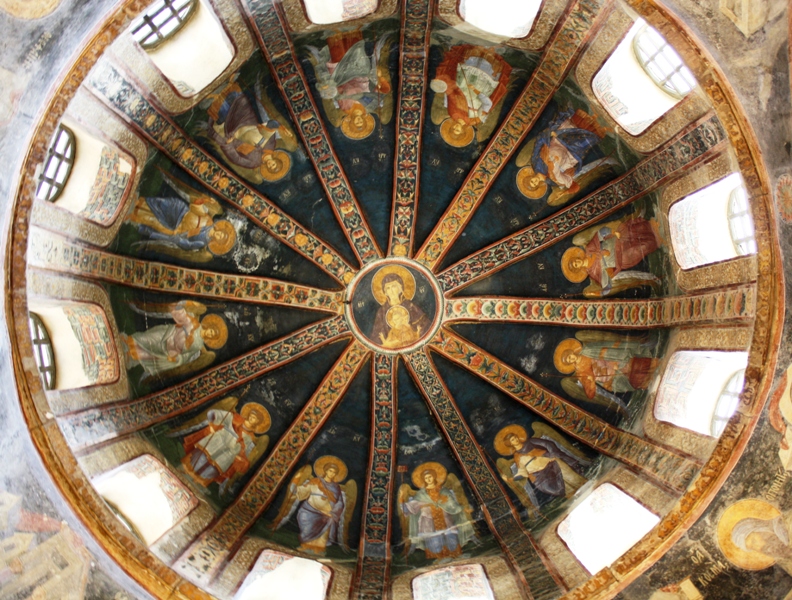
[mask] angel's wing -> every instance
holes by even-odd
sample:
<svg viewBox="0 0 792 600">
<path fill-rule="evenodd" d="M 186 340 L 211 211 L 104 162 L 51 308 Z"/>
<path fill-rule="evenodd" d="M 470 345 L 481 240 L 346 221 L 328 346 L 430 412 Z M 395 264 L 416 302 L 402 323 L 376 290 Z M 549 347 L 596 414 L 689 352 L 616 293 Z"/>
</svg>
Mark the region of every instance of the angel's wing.
<svg viewBox="0 0 792 600">
<path fill-rule="evenodd" d="M 306 465 L 298 470 L 291 481 L 286 496 L 279 512 L 272 525 L 273 529 L 277 529 L 287 522 L 296 509 L 298 502 L 297 493 L 297 489 L 312 477 L 312 466 Z"/>
<path fill-rule="evenodd" d="M 465 493 L 461 483 L 454 473 L 449 473 L 444 486 L 452 490 L 456 498 L 466 515 L 468 520 L 471 520 L 471 514 L 473 513 L 473 509 L 470 504 Z"/>
<path fill-rule="evenodd" d="M 167 319 L 172 319 L 171 314 L 174 304 L 172 303 L 162 303 L 150 302 L 146 300 L 141 300 L 133 298 L 128 300 L 127 299 L 127 304 L 133 312 L 137 313 L 150 318 Z"/>
<path fill-rule="evenodd" d="M 175 245 L 166 242 L 154 241 L 141 241 L 132 245 L 136 249 L 164 254 L 186 261 L 197 263 L 205 263 L 210 261 L 215 257 L 207 249 L 195 250 L 184 250 Z"/>
<path fill-rule="evenodd" d="M 189 434 L 196 430 L 205 426 L 207 421 L 207 415 L 210 410 L 222 410 L 228 412 L 233 412 L 239 401 L 238 397 L 232 396 L 228 396 L 210 406 L 193 418 L 185 422 L 178 428 L 173 430 L 166 437 L 176 437 Z"/>
<path fill-rule="evenodd" d="M 449 117 L 449 114 L 444 102 L 445 97 L 445 93 L 434 93 L 434 98 L 431 107 L 430 115 L 432 123 L 439 126 L 445 119 Z"/>
<path fill-rule="evenodd" d="M 291 152 L 297 149 L 297 140 L 293 131 L 289 123 L 277 109 L 264 90 L 260 79 L 256 84 L 254 89 L 257 104 L 262 118 L 267 117 L 271 120 L 276 120 L 281 127 L 280 144 L 284 150 Z"/>
<path fill-rule="evenodd" d="M 516 166 L 519 168 L 530 165 L 537 138 L 535 136 L 526 144 L 518 154 L 516 160 Z"/>
<path fill-rule="evenodd" d="M 355 481 L 350 479 L 347 483 L 341 486 L 346 496 L 346 502 L 343 517 L 343 529 L 341 537 L 341 545 L 343 549 L 348 549 L 348 540 L 349 524 L 350 524 L 357 499 L 357 485 Z"/>
<path fill-rule="evenodd" d="M 627 217 L 625 218 L 602 223 L 586 229 L 574 236 L 572 240 L 573 244 L 584 248 L 591 240 L 602 228 L 607 227 L 614 231 L 615 231 Z"/>
<path fill-rule="evenodd" d="M 498 122 L 498 118 L 502 109 L 505 99 L 505 95 L 489 112 L 485 121 L 477 127 L 476 138 L 478 142 L 482 142 L 488 139 L 492 133 Z"/>
<path fill-rule="evenodd" d="M 573 399 L 583 402 L 597 404 L 614 411 L 623 416 L 627 416 L 626 406 L 616 396 L 612 397 L 601 392 L 601 388 L 597 386 L 597 392 L 593 398 L 589 398 L 586 394 L 577 378 L 573 377 L 566 377 L 561 379 L 561 385 L 565 393 Z"/>
<path fill-rule="evenodd" d="M 398 513 L 400 520 L 402 535 L 402 540 L 404 544 L 404 555 L 407 556 L 410 551 L 409 522 L 409 518 L 404 512 L 402 508 L 403 503 L 407 502 L 417 493 L 410 485 L 405 483 L 400 486 L 398 492 Z"/>
<path fill-rule="evenodd" d="M 181 198 L 190 204 L 200 197 L 205 197 L 205 194 L 200 193 L 189 185 L 172 176 L 165 170 L 158 166 L 157 168 L 161 174 L 163 179 L 170 188 Z"/>
<path fill-rule="evenodd" d="M 501 477 L 515 494 L 526 509 L 532 518 L 536 508 L 523 487 L 513 480 L 513 475 L 511 468 L 513 461 L 505 458 L 499 458 L 496 462 L 497 467 Z"/>
<path fill-rule="evenodd" d="M 589 458 L 579 449 L 574 446 L 568 439 L 553 428 L 546 424 L 536 421 L 532 425 L 533 436 L 539 438 L 549 439 L 554 442 L 567 452 L 582 462 L 587 463 L 591 462 Z"/>
</svg>

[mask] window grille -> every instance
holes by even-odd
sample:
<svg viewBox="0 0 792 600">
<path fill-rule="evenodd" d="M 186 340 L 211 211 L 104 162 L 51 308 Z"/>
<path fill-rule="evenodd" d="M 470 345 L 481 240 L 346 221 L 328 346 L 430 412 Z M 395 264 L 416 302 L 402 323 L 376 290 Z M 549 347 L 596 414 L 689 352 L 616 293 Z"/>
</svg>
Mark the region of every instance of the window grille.
<svg viewBox="0 0 792 600">
<path fill-rule="evenodd" d="M 59 125 L 53 142 L 49 149 L 44 169 L 39 177 L 39 183 L 36 195 L 37 199 L 50 202 L 54 202 L 59 197 L 63 190 L 70 174 L 74 163 L 76 144 L 73 132 L 63 125 Z"/>
<path fill-rule="evenodd" d="M 633 46 L 638 61 L 654 82 L 667 93 L 675 98 L 680 99 L 687 95 L 697 84 L 693 75 L 676 52 L 657 31 L 647 25 L 634 37 Z"/>
<path fill-rule="evenodd" d="M 159 0 L 148 9 L 145 14 L 133 23 L 132 30 L 132 35 L 136 42 L 144 49 L 153 49 L 167 40 L 180 30 L 196 9 L 198 0 Z"/>
<path fill-rule="evenodd" d="M 744 380 L 745 370 L 743 369 L 734 374 L 727 383 L 720 395 L 717 402 L 714 412 L 711 425 L 711 435 L 717 438 L 722 434 L 728 421 L 737 409 L 740 394 L 744 386 Z"/>
<path fill-rule="evenodd" d="M 34 313 L 29 313 L 29 325 L 33 347 L 33 351 L 36 363 L 45 389 L 50 390 L 54 389 L 55 383 L 55 368 L 54 353 L 52 343 L 48 333 L 40 317 Z"/>
<path fill-rule="evenodd" d="M 731 192 L 728 213 L 729 226 L 733 242 L 737 253 L 742 256 L 753 254 L 757 253 L 757 247 L 754 226 L 750 212 L 746 190 L 741 184 Z"/>
</svg>

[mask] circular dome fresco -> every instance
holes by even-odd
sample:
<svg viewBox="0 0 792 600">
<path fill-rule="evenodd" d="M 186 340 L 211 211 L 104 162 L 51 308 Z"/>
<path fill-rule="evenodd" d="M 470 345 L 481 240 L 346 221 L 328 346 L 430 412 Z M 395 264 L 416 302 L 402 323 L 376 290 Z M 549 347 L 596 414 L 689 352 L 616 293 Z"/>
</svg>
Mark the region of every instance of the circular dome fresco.
<svg viewBox="0 0 792 600">
<path fill-rule="evenodd" d="M 705 509 L 743 451 L 766 398 L 778 341 L 773 324 L 780 313 L 777 246 L 760 153 L 731 90 L 706 52 L 658 1 L 543 0 L 498 9 L 476 0 L 321 0 L 124 1 L 89 38 L 55 90 L 31 142 L 19 187 L 8 251 L 9 325 L 19 396 L 34 441 L 58 488 L 110 555 L 155 597 L 260 599 L 263 588 L 280 598 L 610 598 L 661 557 Z"/>
</svg>

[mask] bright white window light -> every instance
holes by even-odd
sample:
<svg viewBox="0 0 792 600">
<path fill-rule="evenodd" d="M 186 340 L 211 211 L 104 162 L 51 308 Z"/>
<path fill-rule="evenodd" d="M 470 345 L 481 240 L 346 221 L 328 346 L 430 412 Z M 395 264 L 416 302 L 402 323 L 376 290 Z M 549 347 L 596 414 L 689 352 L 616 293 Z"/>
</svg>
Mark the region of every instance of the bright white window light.
<svg viewBox="0 0 792 600">
<path fill-rule="evenodd" d="M 49 149 L 45 165 L 39 177 L 39 183 L 36 195 L 36 199 L 52 202 L 58 199 L 64 188 L 73 166 L 75 158 L 75 137 L 72 131 L 63 125 L 59 125 L 52 144 Z"/>
<path fill-rule="evenodd" d="M 672 244 L 677 262 L 684 270 L 729 259 L 742 255 L 756 253 L 756 247 L 753 225 L 742 180 L 739 174 L 734 173 L 673 204 L 669 211 L 669 222 Z"/>
<path fill-rule="evenodd" d="M 728 382 L 722 392 L 716 404 L 711 424 L 711 435 L 717 438 L 722 434 L 728 421 L 737 409 L 739 402 L 739 397 L 744 386 L 744 382 L 745 370 L 743 369 L 734 374 Z"/>
<path fill-rule="evenodd" d="M 181 28 L 196 8 L 197 0 L 158 0 L 132 25 L 132 37 L 144 48 L 153 48 L 165 41 Z"/>
<path fill-rule="evenodd" d="M 363 17 L 373 12 L 377 8 L 378 0 L 304 0 L 307 16 L 312 23 L 319 24 L 329 24 L 342 22 Z"/>
<path fill-rule="evenodd" d="M 638 135 L 644 131 L 655 121 L 671 109 L 696 86 L 696 81 L 676 53 L 655 30 L 648 26 L 643 19 L 638 19 L 592 80 L 592 88 L 595 95 L 615 121 L 631 135 Z"/>
<path fill-rule="evenodd" d="M 412 583 L 413 595 L 413 600 L 494 600 L 494 596 L 483 567 L 477 564 L 452 566 L 434 570 L 414 578 Z"/>
<path fill-rule="evenodd" d="M 29 313 L 29 326 L 34 353 L 34 357 L 45 389 L 50 390 L 54 389 L 56 375 L 53 346 L 46 328 L 38 315 L 34 313 Z"/>
<path fill-rule="evenodd" d="M 575 508 L 569 514 L 558 526 L 558 534 L 575 556 L 592 575 L 609 566 L 631 548 L 659 522 L 659 517 L 647 509 L 633 498 L 612 484 L 607 483 L 598 487 Z"/>
<path fill-rule="evenodd" d="M 716 408 L 724 390 L 740 387 L 737 394 L 742 390 L 742 382 L 734 377 L 747 366 L 747 352 L 683 351 L 678 351 L 671 358 L 661 381 L 655 401 L 654 415 L 659 420 L 706 435 L 713 435 L 713 424 L 716 419 Z M 734 403 L 730 413 L 728 405 L 722 405 L 717 420 L 727 420 L 738 406 Z"/>
<path fill-rule="evenodd" d="M 317 561 L 296 557 L 272 550 L 264 550 L 258 559 L 235 596 L 233 600 L 324 600 L 331 575 L 330 569 Z"/>
<path fill-rule="evenodd" d="M 529 33 L 538 13 L 542 0 L 460 0 L 459 7 L 460 16 L 467 22 L 484 31 L 509 38 L 520 38 L 525 36 Z"/>
</svg>

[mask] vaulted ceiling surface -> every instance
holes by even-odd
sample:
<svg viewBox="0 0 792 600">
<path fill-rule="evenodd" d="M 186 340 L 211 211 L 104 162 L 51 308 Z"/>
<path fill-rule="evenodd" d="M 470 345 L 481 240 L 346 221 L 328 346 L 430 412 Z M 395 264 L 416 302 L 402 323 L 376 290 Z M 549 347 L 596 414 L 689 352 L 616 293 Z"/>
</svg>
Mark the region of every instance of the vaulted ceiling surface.
<svg viewBox="0 0 792 600">
<path fill-rule="evenodd" d="M 774 360 L 773 317 L 779 306 L 772 267 L 777 252 L 753 138 L 717 68 L 660 5 L 592 0 L 545 2 L 525 39 L 504 41 L 462 22 L 445 1 L 409 0 L 397 6 L 383 0 L 372 14 L 325 27 L 309 23 L 297 2 L 200 3 L 174 42 L 205 12 L 213 10 L 233 53 L 206 87 L 169 75 L 166 66 L 130 40 L 129 19 L 146 8 L 139 2 L 112 16 L 56 92 L 34 140 L 16 211 L 23 225 L 12 233 L 12 287 L 28 292 L 14 297 L 15 353 L 33 356 L 27 313 L 38 314 L 53 340 L 58 379 L 73 368 L 86 380 L 45 390 L 31 360 L 17 372 L 27 418 L 45 434 L 36 441 L 67 498 L 119 562 L 158 596 L 181 584 L 181 595 L 233 596 L 262 549 L 321 560 L 333 571 L 330 596 L 382 597 L 416 574 L 459 563 L 483 563 L 501 597 L 609 597 L 654 562 L 706 506 L 748 439 L 768 390 L 762 366 Z M 593 81 L 638 16 L 636 10 L 678 50 L 700 85 L 637 136 L 625 132 Z M 741 174 L 755 229 L 756 249 L 683 271 L 682 238 L 669 218 L 670 206 L 732 173 Z M 712 355 L 724 351 L 747 368 L 739 405 L 720 436 L 670 424 L 685 408 L 658 411 L 660 392 L 682 404 L 685 382 L 706 368 L 679 364 L 684 352 Z M 581 559 L 569 517 L 609 484 L 652 516 L 642 539 L 629 540 L 602 571 Z M 77 209 L 33 198 L 47 148 L 59 122 L 75 131 L 79 166 L 92 139 L 99 147 L 87 204 Z M 113 475 L 146 453 L 157 460 L 134 465 L 139 479 L 159 465 L 174 527 L 149 540 L 107 489 Z M 144 543 L 122 528 L 110 509 L 127 521 Z"/>
</svg>

